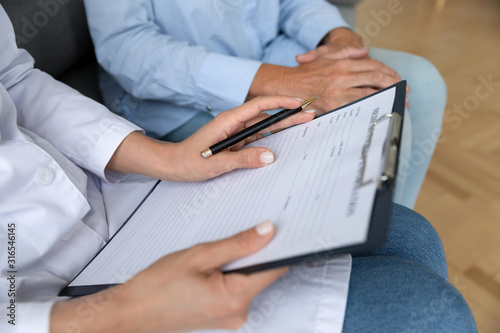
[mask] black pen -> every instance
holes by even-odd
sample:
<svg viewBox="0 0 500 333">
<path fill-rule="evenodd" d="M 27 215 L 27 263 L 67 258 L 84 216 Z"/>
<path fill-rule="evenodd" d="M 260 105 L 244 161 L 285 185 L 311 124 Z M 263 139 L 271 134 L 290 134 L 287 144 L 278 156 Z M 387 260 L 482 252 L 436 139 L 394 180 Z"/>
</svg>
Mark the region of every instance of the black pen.
<svg viewBox="0 0 500 333">
<path fill-rule="evenodd" d="M 300 107 L 295 109 L 285 109 L 253 125 L 233 135 L 218 143 L 213 145 L 206 149 L 201 152 L 201 156 L 204 158 L 207 158 L 215 154 L 228 148 L 233 146 L 239 142 L 267 128 L 276 123 L 301 111 L 306 107 L 317 100 L 319 96 L 304 101 Z"/>
</svg>

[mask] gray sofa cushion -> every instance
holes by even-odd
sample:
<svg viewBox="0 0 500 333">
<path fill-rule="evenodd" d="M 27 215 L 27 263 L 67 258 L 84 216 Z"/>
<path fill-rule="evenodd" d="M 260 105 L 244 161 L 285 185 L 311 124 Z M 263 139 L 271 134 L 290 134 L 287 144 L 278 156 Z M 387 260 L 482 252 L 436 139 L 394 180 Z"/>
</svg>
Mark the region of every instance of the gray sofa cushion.
<svg viewBox="0 0 500 333">
<path fill-rule="evenodd" d="M 67 83 L 84 94 L 97 100 L 101 101 L 97 78 L 97 69 L 92 42 L 88 30 L 84 7 L 82 0 L 0 0 L 0 4 L 4 7 L 14 26 L 18 46 L 27 50 L 34 58 L 36 67 Z"/>
</svg>

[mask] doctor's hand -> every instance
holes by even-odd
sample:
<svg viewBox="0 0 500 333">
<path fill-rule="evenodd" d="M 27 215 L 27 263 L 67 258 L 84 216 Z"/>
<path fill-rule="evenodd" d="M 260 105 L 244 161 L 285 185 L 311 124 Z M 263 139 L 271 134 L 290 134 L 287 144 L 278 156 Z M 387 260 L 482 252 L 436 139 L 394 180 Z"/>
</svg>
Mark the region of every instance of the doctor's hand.
<svg viewBox="0 0 500 333">
<path fill-rule="evenodd" d="M 281 108 L 292 109 L 300 106 L 301 102 L 294 98 L 282 96 L 275 96 L 271 97 L 258 97 L 230 111 L 221 112 L 212 120 L 187 139 L 180 143 L 167 143 L 148 138 L 138 133 L 133 133 L 126 137 L 116 151 L 107 166 L 108 169 L 124 172 L 142 174 L 163 180 L 186 181 L 202 181 L 239 168 L 256 168 L 265 166 L 274 162 L 274 155 L 269 149 L 260 147 L 244 148 L 244 145 L 262 137 L 263 133 L 280 129 L 312 120 L 315 116 L 314 111 L 300 112 L 291 116 L 234 146 L 230 150 L 223 151 L 205 159 L 201 158 L 201 151 L 244 129 L 269 116 L 262 112 Z"/>
<path fill-rule="evenodd" d="M 274 163 L 274 156 L 272 151 L 266 148 L 257 147 L 244 149 L 244 145 L 263 137 L 263 133 L 289 127 L 293 125 L 309 121 L 314 118 L 314 111 L 300 112 L 250 137 L 227 150 L 218 153 L 204 160 L 200 155 L 201 151 L 254 124 L 270 116 L 261 112 L 280 108 L 291 109 L 299 107 L 302 103 L 295 98 L 280 96 L 272 97 L 259 97 L 232 110 L 221 113 L 191 136 L 184 141 L 177 145 L 176 164 L 180 168 L 173 174 L 178 175 L 178 180 L 197 181 L 212 178 L 232 170 L 242 168 L 258 168 Z"/>
<path fill-rule="evenodd" d="M 223 240 L 199 245 L 165 256 L 124 284 L 92 295 L 57 303 L 52 309 L 51 320 L 51 333 L 66 332 L 70 326 L 72 331 L 85 332 L 175 332 L 205 329 L 236 329 L 242 326 L 246 320 L 250 303 L 254 297 L 286 272 L 287 268 L 274 269 L 247 275 L 232 273 L 223 275 L 218 268 L 234 260 L 251 254 L 263 248 L 273 238 L 274 228 L 271 222 L 267 221 L 258 226 Z"/>
</svg>

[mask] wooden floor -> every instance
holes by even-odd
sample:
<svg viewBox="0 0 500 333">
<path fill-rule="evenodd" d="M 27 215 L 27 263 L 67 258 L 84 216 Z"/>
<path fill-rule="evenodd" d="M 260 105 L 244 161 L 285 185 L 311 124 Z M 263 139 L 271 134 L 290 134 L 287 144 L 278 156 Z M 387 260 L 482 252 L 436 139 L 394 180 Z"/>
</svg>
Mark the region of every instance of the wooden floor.
<svg viewBox="0 0 500 333">
<path fill-rule="evenodd" d="M 500 0 L 366 0 L 357 7 L 357 29 L 371 29 L 367 45 L 405 51 L 424 56 L 436 65 L 447 83 L 449 95 L 443 130 L 444 139 L 438 145 L 415 209 L 427 218 L 437 229 L 443 241 L 447 257 L 451 283 L 463 294 L 472 309 L 480 333 L 500 333 L 500 71 Z M 378 22 L 375 13 L 390 9 L 389 3 L 399 3 L 387 24 L 373 23 Z M 485 85 L 484 81 L 493 80 L 497 85 Z"/>
</svg>

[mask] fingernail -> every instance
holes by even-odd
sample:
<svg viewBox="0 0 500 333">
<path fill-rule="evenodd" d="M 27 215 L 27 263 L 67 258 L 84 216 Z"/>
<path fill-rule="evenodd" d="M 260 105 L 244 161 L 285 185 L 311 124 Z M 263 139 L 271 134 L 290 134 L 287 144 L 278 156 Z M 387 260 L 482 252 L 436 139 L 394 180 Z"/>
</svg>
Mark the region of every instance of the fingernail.
<svg viewBox="0 0 500 333">
<path fill-rule="evenodd" d="M 273 223 L 269 220 L 267 220 L 263 222 L 256 227 L 256 231 L 258 235 L 263 236 L 268 234 L 272 232 L 274 228 L 274 227 Z"/>
<path fill-rule="evenodd" d="M 317 111 L 313 109 L 308 109 L 306 110 L 302 110 L 306 113 L 314 113 Z"/>
<path fill-rule="evenodd" d="M 302 99 L 297 97 L 293 98 L 302 102 L 305 100 Z"/>
<path fill-rule="evenodd" d="M 273 153 L 269 152 L 265 152 L 261 154 L 260 157 L 261 162 L 265 164 L 270 164 L 274 162 L 274 157 Z"/>
</svg>

